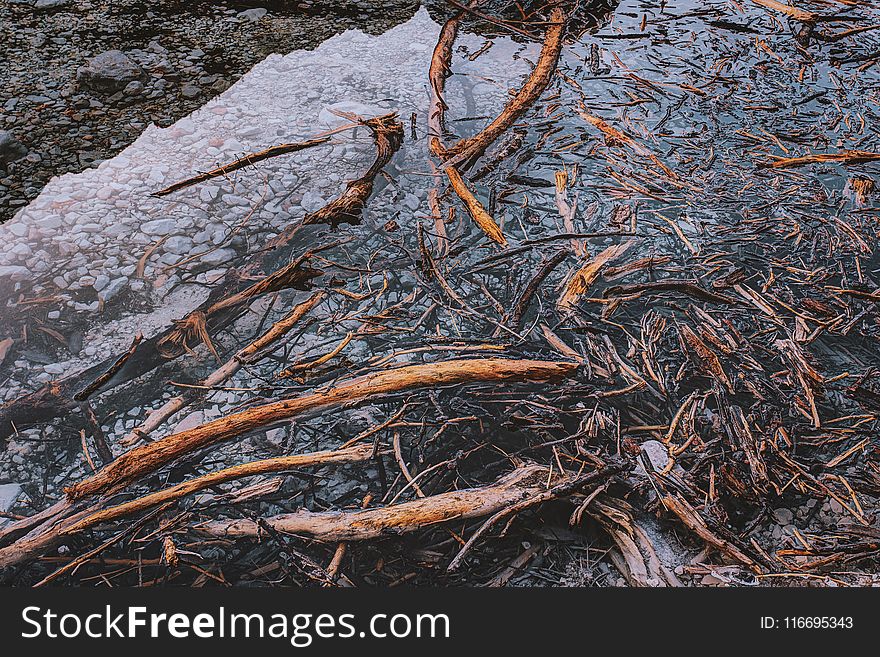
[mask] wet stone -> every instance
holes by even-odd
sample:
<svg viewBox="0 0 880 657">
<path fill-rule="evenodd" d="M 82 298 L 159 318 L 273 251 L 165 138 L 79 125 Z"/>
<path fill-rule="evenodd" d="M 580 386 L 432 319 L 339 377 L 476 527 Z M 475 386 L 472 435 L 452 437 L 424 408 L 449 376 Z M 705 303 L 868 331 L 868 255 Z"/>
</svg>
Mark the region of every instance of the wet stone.
<svg viewBox="0 0 880 657">
<path fill-rule="evenodd" d="M 77 71 L 77 80 L 84 87 L 98 92 L 109 93 L 120 92 L 131 82 L 141 79 L 144 75 L 143 70 L 138 66 L 124 53 L 118 50 L 110 50 L 95 56 L 84 66 Z"/>
</svg>

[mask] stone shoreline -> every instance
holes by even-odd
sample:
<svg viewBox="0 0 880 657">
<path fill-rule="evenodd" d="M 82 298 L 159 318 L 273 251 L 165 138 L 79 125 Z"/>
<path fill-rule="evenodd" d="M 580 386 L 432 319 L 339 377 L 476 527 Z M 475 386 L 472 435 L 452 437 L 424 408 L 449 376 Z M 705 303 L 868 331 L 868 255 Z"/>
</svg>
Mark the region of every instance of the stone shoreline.
<svg viewBox="0 0 880 657">
<path fill-rule="evenodd" d="M 140 0 L 120 0 L 110 3 L 91 0 L 10 0 L 0 4 L 0 155 L 0 222 L 6 221 L 35 197 L 52 177 L 93 167 L 121 151 L 138 137 L 150 123 L 166 128 L 227 88 L 270 53 L 314 48 L 330 36 L 354 27 L 376 35 L 412 17 L 420 3 L 412 0 L 393 0 L 350 2 L 165 2 L 158 5 Z M 120 84 L 86 73 L 97 56 L 97 66 L 119 73 Z"/>
</svg>

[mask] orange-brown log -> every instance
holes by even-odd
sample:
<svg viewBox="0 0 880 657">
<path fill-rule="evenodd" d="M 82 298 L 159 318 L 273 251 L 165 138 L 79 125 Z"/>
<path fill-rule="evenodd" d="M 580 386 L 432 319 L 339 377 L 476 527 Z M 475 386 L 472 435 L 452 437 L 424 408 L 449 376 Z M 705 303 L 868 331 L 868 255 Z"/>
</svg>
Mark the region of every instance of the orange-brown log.
<svg viewBox="0 0 880 657">
<path fill-rule="evenodd" d="M 444 124 L 445 112 L 448 107 L 444 100 L 445 82 L 450 73 L 453 46 L 456 39 L 462 14 L 460 13 L 446 21 L 441 31 L 437 43 L 433 52 L 429 70 L 430 96 L 428 117 L 429 149 L 432 154 L 442 158 L 445 152 L 442 140 L 444 132 Z"/>
<path fill-rule="evenodd" d="M 854 150 L 849 150 L 836 153 L 822 153 L 790 158 L 779 157 L 769 162 L 758 165 L 765 168 L 785 169 L 798 167 L 816 163 L 831 162 L 846 165 L 862 164 L 880 160 L 880 153 L 874 152 Z"/>
<path fill-rule="evenodd" d="M 455 167 L 449 166 L 445 170 L 453 189 L 462 201 L 468 213 L 485 234 L 493 241 L 503 246 L 508 245 L 503 232 L 492 217 L 470 190 Z"/>
<path fill-rule="evenodd" d="M 403 124 L 398 120 L 396 112 L 362 121 L 362 124 L 370 130 L 373 136 L 377 152 L 373 162 L 367 171 L 360 177 L 347 183 L 346 189 L 342 194 L 320 209 L 305 216 L 303 224 L 313 224 L 318 223 L 327 224 L 334 228 L 341 224 L 360 224 L 363 209 L 372 192 L 375 178 L 401 146 L 404 136 Z"/>
<path fill-rule="evenodd" d="M 282 421 L 307 412 L 326 409 L 412 389 L 481 382 L 497 382 L 522 381 L 539 382 L 557 379 L 573 372 L 578 364 L 569 362 L 486 358 L 482 359 L 462 359 L 408 366 L 369 374 L 306 395 L 253 407 L 169 436 L 131 450 L 90 477 L 66 489 L 69 499 L 74 500 L 124 486 L 190 453 L 235 437 L 253 429 Z"/>
<path fill-rule="evenodd" d="M 783 3 L 776 0 L 753 0 L 754 3 L 769 9 L 780 12 L 796 20 L 807 23 L 814 23 L 818 19 L 818 15 L 812 12 L 800 9 Z"/>
</svg>

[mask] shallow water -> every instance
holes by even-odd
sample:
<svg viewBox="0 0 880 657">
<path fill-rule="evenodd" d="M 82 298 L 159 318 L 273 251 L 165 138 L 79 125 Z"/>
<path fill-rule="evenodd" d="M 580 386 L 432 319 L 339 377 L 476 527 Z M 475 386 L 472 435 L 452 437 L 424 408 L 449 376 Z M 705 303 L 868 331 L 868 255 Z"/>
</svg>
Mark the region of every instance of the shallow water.
<svg viewBox="0 0 880 657">
<path fill-rule="evenodd" d="M 643 3 L 627 0 L 593 33 L 585 33 L 566 46 L 552 86 L 514 131 L 523 141 L 507 159 L 472 185 L 510 241 L 506 252 L 488 241 L 449 193 L 442 197 L 450 248 L 443 256 L 427 196 L 434 187 L 426 144 L 427 69 L 439 29 L 423 9 L 412 20 L 376 38 L 349 31 L 311 51 L 270 57 L 204 108 L 166 130 L 150 128 L 126 151 L 95 169 L 57 179 L 11 222 L 0 227 L 0 287 L 5 293 L 0 338 L 21 336 L 0 367 L 0 387 L 9 401 L 53 378 L 79 371 L 123 350 L 137 330 L 149 337 L 199 305 L 227 268 L 289 224 L 324 205 L 372 160 L 373 145 L 365 130 L 336 133 L 330 145 L 287 156 L 157 199 L 149 194 L 191 174 L 275 144 L 307 138 L 342 123 L 333 108 L 369 116 L 396 110 L 406 126 L 406 143 L 381 176 L 360 225 L 310 228 L 299 236 L 293 255 L 338 239 L 342 243 L 320 253 L 321 284 L 343 285 L 348 292 L 289 344 L 285 359 L 320 355 L 355 330 L 359 336 L 321 382 L 373 367 L 421 359 L 420 353 L 398 353 L 431 345 L 502 345 L 508 354 L 554 356 L 538 326 L 543 323 L 562 334 L 593 364 L 602 368 L 603 338 L 612 335 L 618 352 L 638 367 L 653 322 L 670 322 L 659 343 L 675 349 L 672 325 L 720 323 L 728 317 L 721 307 L 699 315 L 689 299 L 643 299 L 633 308 L 590 299 L 573 317 L 553 310 L 561 285 L 585 258 L 614 243 L 633 241 L 625 261 L 654 256 L 659 264 L 602 285 L 686 279 L 710 289 L 714 281 L 739 272 L 750 310 L 735 321 L 753 319 L 743 343 L 765 342 L 768 372 L 792 367 L 770 350 L 780 340 L 799 340 L 828 378 L 879 365 L 870 317 L 845 309 L 858 328 L 801 340 L 821 323 L 796 312 L 807 299 L 823 300 L 837 288 L 876 289 L 876 208 L 849 193 L 853 175 L 877 175 L 876 163 L 849 168 L 829 163 L 783 170 L 758 168 L 775 157 L 847 150 L 878 151 L 878 67 L 838 61 L 880 50 L 880 29 L 801 48 L 792 35 L 787 19 L 752 3 L 696 2 Z M 463 32 L 456 44 L 453 76 L 447 84 L 447 127 L 460 137 L 472 134 L 500 111 L 510 90 L 522 84 L 540 50 L 535 41 Z M 709 389 L 677 354 L 662 366 L 663 385 L 595 416 L 605 432 L 626 411 L 649 425 L 674 412 L 694 386 Z M 752 362 L 734 355 L 738 396 L 756 393 L 759 422 L 763 400 L 778 392 L 792 404 L 763 411 L 785 422 L 804 414 L 796 383 L 788 388 L 773 375 L 751 383 Z M 564 245 L 573 251 L 543 286 L 521 329 L 499 328 L 514 298 L 548 255 Z M 253 370 L 209 397 L 200 417 L 215 417 L 252 398 L 281 392 L 270 382 L 253 389 Z M 264 301 L 218 341 L 228 350 L 304 295 L 285 291 L 277 300 Z M 422 273 L 416 227 L 421 223 L 452 294 Z M 577 413 L 596 405 L 594 378 L 567 398 Z M 108 414 L 106 431 L 116 438 L 136 424 L 139 413 Z M 555 177 L 565 172 L 565 201 L 576 208 L 568 226 L 557 207 Z M 447 402 L 464 415 L 476 405 L 495 409 L 490 393 Z M 213 364 L 200 353 L 202 359 L 179 365 L 173 376 L 195 376 Z M 852 406 L 833 390 L 822 413 L 844 415 Z M 607 140 L 583 115 L 599 117 L 625 137 Z M 852 27 L 880 23 L 880 10 L 861 8 Z M 349 420 L 353 431 L 382 417 L 370 407 Z M 748 297 L 748 291 L 779 297 L 769 312 Z M 22 463 L 7 462 L 0 473 L 20 480 Z M 59 481 L 81 474 L 82 464 L 59 468 Z M 7 454 L 28 454 L 26 442 Z M 255 372 L 269 378 L 276 365 Z"/>
</svg>

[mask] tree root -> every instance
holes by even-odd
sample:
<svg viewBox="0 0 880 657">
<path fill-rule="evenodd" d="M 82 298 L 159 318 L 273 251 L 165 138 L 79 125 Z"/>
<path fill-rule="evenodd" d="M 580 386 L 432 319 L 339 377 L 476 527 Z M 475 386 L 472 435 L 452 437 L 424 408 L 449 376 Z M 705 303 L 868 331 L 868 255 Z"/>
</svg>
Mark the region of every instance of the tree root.
<svg viewBox="0 0 880 657">
<path fill-rule="evenodd" d="M 360 224 L 363 209 L 372 192 L 375 178 L 401 146 L 404 136 L 403 124 L 396 118 L 398 114 L 394 113 L 361 121 L 372 132 L 377 150 L 375 160 L 364 175 L 348 183 L 345 192 L 322 208 L 307 215 L 304 220 L 304 224 L 328 224 L 334 229 L 341 224 Z"/>
</svg>

